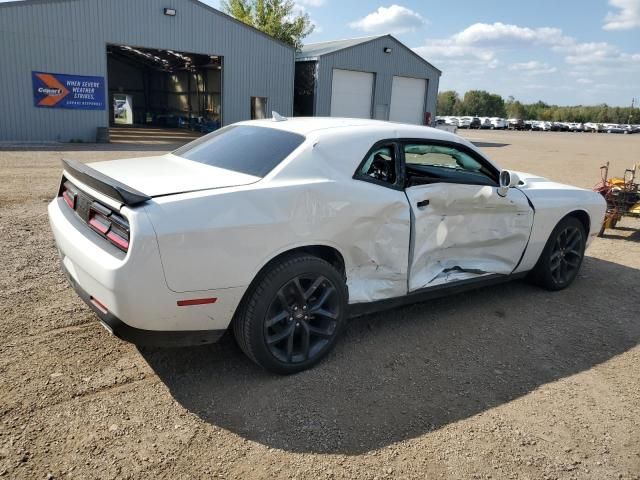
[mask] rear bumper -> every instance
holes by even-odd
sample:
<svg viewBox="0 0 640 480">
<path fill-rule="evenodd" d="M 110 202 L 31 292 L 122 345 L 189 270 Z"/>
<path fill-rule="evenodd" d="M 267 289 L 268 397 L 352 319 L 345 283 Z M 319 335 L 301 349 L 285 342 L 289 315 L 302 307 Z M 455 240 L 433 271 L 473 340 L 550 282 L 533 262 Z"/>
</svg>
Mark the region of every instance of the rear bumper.
<svg viewBox="0 0 640 480">
<path fill-rule="evenodd" d="M 62 268 L 76 291 L 98 316 L 106 327 L 119 337 L 137 344 L 146 345 L 190 345 L 214 342 L 228 328 L 245 288 L 233 288 L 180 292 L 169 289 L 165 280 L 154 230 L 143 210 L 127 211 L 127 215 L 132 227 L 132 238 L 130 250 L 125 254 L 83 224 L 61 199 L 57 197 L 49 206 L 48 212 L 52 230 L 61 258 Z M 214 302 L 205 304 L 181 305 L 186 301 L 213 297 Z M 106 313 L 94 305 L 91 298 L 103 306 Z"/>
<path fill-rule="evenodd" d="M 130 326 L 111 313 L 102 311 L 91 300 L 91 296 L 74 279 L 62 263 L 62 268 L 70 284 L 78 295 L 94 312 L 108 331 L 120 339 L 142 346 L 175 347 L 191 346 L 215 343 L 223 336 L 226 330 L 198 330 L 176 331 L 161 331 L 140 329 Z"/>
</svg>

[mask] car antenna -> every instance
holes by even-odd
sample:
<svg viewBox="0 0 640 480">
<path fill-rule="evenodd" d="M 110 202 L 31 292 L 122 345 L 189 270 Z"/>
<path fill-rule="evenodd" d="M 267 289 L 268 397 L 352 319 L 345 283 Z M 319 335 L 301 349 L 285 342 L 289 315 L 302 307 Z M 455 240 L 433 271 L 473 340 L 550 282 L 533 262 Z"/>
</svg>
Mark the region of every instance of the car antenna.
<svg viewBox="0 0 640 480">
<path fill-rule="evenodd" d="M 272 121 L 276 122 L 280 122 L 288 120 L 286 119 L 288 118 L 281 115 L 277 112 L 276 111 L 272 111 Z"/>
</svg>

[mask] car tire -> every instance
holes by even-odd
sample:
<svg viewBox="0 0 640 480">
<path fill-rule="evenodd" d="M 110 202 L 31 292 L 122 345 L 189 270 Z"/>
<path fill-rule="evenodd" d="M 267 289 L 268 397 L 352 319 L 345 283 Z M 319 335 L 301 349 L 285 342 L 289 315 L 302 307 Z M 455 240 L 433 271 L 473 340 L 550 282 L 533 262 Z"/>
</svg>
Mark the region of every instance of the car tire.
<svg viewBox="0 0 640 480">
<path fill-rule="evenodd" d="M 280 374 L 293 374 L 314 366 L 333 349 L 347 318 L 348 292 L 343 274 L 327 261 L 309 254 L 292 254 L 277 260 L 258 276 L 245 296 L 234 318 L 233 329 L 237 343 L 246 355 L 257 364 L 269 371 Z"/>
<path fill-rule="evenodd" d="M 561 290 L 569 286 L 575 279 L 580 269 L 583 260 L 586 243 L 586 234 L 584 226 L 576 217 L 568 216 L 559 222 L 552 232 L 535 267 L 531 272 L 530 279 L 538 285 L 548 290 L 554 291 Z"/>
</svg>

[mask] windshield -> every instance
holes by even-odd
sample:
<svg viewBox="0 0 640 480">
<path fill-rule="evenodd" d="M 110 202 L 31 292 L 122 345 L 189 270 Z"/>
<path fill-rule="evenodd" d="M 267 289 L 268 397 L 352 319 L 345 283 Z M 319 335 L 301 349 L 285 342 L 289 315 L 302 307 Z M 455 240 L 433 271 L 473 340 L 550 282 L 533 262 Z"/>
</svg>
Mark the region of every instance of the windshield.
<svg viewBox="0 0 640 480">
<path fill-rule="evenodd" d="M 276 166 L 304 142 L 305 136 L 277 129 L 245 125 L 232 125 L 221 129 L 209 134 L 174 151 L 172 154 L 197 162 L 258 177 L 264 177 Z"/>
</svg>

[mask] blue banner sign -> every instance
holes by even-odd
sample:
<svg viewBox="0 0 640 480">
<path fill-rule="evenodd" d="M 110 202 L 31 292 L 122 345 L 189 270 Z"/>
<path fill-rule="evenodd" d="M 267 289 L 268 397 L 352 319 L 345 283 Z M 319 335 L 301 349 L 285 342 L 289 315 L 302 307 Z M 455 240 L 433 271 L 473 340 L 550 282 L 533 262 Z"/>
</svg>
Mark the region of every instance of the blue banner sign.
<svg viewBox="0 0 640 480">
<path fill-rule="evenodd" d="M 32 71 L 32 78 L 34 101 L 35 107 L 98 110 L 105 110 L 105 92 L 104 77 L 71 75 Z"/>
</svg>

